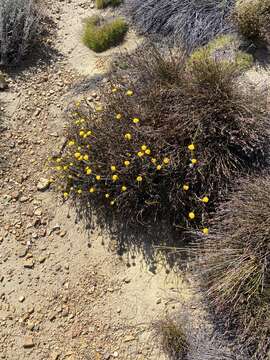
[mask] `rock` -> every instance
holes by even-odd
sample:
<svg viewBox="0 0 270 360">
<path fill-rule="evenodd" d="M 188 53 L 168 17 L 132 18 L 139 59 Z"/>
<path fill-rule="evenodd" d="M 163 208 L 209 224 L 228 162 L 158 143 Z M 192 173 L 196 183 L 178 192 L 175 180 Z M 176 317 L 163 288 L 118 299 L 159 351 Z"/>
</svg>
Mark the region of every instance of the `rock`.
<svg viewBox="0 0 270 360">
<path fill-rule="evenodd" d="M 26 349 L 33 348 L 35 346 L 34 342 L 33 337 L 29 336 L 26 336 L 23 341 L 23 347 Z"/>
<path fill-rule="evenodd" d="M 48 189 L 50 185 L 50 181 L 48 179 L 44 178 L 40 178 L 40 179 L 37 185 L 37 189 L 40 191 L 44 191 Z"/>
<path fill-rule="evenodd" d="M 42 209 L 39 208 L 35 210 L 34 213 L 35 216 L 41 216 L 43 214 Z"/>
<path fill-rule="evenodd" d="M 28 197 L 24 196 L 23 195 L 20 199 L 20 203 L 21 201 L 23 203 L 28 201 L 30 199 Z"/>
<path fill-rule="evenodd" d="M 135 340 L 135 337 L 131 335 L 129 335 L 125 337 L 123 341 L 125 342 L 129 342 Z"/>
<path fill-rule="evenodd" d="M 161 303 L 161 299 L 159 299 L 161 298 L 157 299 L 156 304 L 160 304 Z"/>
<path fill-rule="evenodd" d="M 31 259 L 29 259 L 25 261 L 24 266 L 25 268 L 32 269 L 34 266 L 34 261 Z"/>
<path fill-rule="evenodd" d="M 24 296 L 20 296 L 19 298 L 19 302 L 23 303 L 22 302 L 26 299 L 25 298 Z"/>
</svg>

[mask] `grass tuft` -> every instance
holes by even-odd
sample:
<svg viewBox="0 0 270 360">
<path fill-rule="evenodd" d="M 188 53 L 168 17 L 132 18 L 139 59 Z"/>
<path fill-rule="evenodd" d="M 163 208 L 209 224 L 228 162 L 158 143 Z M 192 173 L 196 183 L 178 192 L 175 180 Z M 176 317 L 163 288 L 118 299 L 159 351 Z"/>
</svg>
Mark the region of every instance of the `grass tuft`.
<svg viewBox="0 0 270 360">
<path fill-rule="evenodd" d="M 241 181 L 236 192 L 231 196 L 228 202 L 221 204 L 211 223 L 211 234 L 203 241 L 200 256 L 199 270 L 203 278 L 203 283 L 216 308 L 218 316 L 224 315 L 229 329 L 236 329 L 237 334 L 255 359 L 266 359 L 270 349 L 270 227 L 270 175 L 252 177 Z"/>
<path fill-rule="evenodd" d="M 157 333 L 160 337 L 162 350 L 168 355 L 170 359 L 175 360 L 185 360 L 188 352 L 189 346 L 184 330 L 177 323 L 170 319 L 160 321 L 155 324 L 155 329 Z"/>
<path fill-rule="evenodd" d="M 270 4 L 269 0 L 237 0 L 236 7 L 233 16 L 234 21 L 239 32 L 244 38 L 251 41 L 256 44 L 269 43 L 270 39 Z"/>
<path fill-rule="evenodd" d="M 85 25 L 84 33 L 83 38 L 83 43 L 92 50 L 96 52 L 101 52 L 105 51 L 111 47 L 119 45 L 123 40 L 128 30 L 128 26 L 126 22 L 122 19 L 118 18 L 109 22 L 104 22 L 101 18 L 97 16 L 92 17 L 87 19 Z"/>
<path fill-rule="evenodd" d="M 96 7 L 99 9 L 103 9 L 109 6 L 113 6 L 114 7 L 118 6 L 122 4 L 123 0 L 96 0 Z"/>
</svg>

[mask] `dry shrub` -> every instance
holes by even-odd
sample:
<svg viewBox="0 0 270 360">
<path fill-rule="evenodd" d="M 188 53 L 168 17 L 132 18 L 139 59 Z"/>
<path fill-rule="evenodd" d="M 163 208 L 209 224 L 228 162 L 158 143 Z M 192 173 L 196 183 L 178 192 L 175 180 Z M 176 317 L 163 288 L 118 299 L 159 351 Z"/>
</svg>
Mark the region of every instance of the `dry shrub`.
<svg viewBox="0 0 270 360">
<path fill-rule="evenodd" d="M 144 33 L 158 34 L 164 36 L 169 36 L 174 39 L 180 40 L 189 50 L 205 44 L 216 36 L 227 33 L 231 27 L 230 21 L 228 19 L 235 2 L 235 0 L 153 0 L 126 0 L 126 8 L 128 13 L 139 30 Z"/>
<path fill-rule="evenodd" d="M 85 45 L 96 52 L 103 52 L 111 47 L 119 45 L 123 40 L 128 30 L 128 25 L 123 19 L 119 18 L 113 20 L 109 22 L 107 22 L 103 19 L 97 16 L 94 16 L 87 19 L 85 23 L 84 35 L 83 36 L 83 41 Z"/>
<path fill-rule="evenodd" d="M 161 346 L 163 351 L 168 355 L 170 359 L 175 360 L 182 360 L 187 359 L 187 355 L 189 346 L 185 332 L 181 327 L 181 326 L 174 321 L 170 319 L 164 319 L 166 320 L 161 320 L 156 323 L 154 327 L 157 333 L 160 337 Z"/>
<path fill-rule="evenodd" d="M 202 230 L 207 225 L 207 210 L 213 208 L 214 203 L 240 173 L 250 171 L 266 165 L 266 156 L 269 143 L 268 119 L 263 98 L 247 88 L 244 94 L 238 91 L 236 84 L 238 70 L 236 66 L 207 58 L 202 61 L 196 61 L 186 67 L 186 57 L 178 50 L 167 55 L 148 45 L 137 50 L 136 55 L 122 56 L 121 60 L 129 68 L 125 71 L 112 71 L 111 86 L 101 90 L 102 108 L 93 109 L 83 101 L 72 113 L 72 123 L 67 134 L 68 145 L 55 165 L 65 197 L 71 195 L 99 210 L 113 208 L 121 219 L 131 223 L 161 221 L 166 218 L 177 227 L 195 226 Z"/>
<path fill-rule="evenodd" d="M 199 271 L 202 276 L 202 281 L 215 306 L 218 317 L 224 316 L 230 329 L 234 328 L 247 349 L 249 349 L 254 359 L 268 359 L 270 348 L 270 175 L 257 177 L 251 177 L 241 181 L 237 192 L 230 196 L 229 201 L 221 204 L 211 223 L 211 234 L 202 243 Z"/>
<path fill-rule="evenodd" d="M 262 43 L 269 42 L 270 38 L 270 4 L 269 0 L 238 0 L 233 16 L 234 21 L 239 32 L 243 37 L 256 43 Z"/>
<path fill-rule="evenodd" d="M 18 64 L 28 53 L 33 45 L 38 41 L 41 30 L 41 17 L 39 13 L 38 6 L 36 6 L 33 0 L 1 0 L 0 5 L 0 65 L 11 65 Z"/>
</svg>

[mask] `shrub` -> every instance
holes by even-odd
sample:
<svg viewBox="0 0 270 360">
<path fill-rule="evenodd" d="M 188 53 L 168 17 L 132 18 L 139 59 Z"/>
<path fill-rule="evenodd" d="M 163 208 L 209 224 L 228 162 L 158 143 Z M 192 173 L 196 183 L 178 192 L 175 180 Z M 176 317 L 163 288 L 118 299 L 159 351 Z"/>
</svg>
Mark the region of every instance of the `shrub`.
<svg viewBox="0 0 270 360">
<path fill-rule="evenodd" d="M 162 350 L 168 355 L 170 359 L 177 360 L 182 360 L 186 359 L 189 347 L 185 332 L 176 322 L 170 319 L 158 321 L 155 325 L 155 329 L 157 333 L 160 337 Z"/>
<path fill-rule="evenodd" d="M 66 197 L 70 194 L 96 209 L 116 208 L 115 214 L 130 222 L 150 222 L 168 219 L 178 227 L 195 226 L 207 232 L 205 215 L 214 203 L 240 173 L 253 170 L 266 165 L 266 156 L 269 143 L 269 122 L 263 98 L 247 87 L 243 93 L 236 87 L 237 68 L 206 57 L 203 61 L 194 61 L 191 67 L 186 65 L 185 56 L 178 50 L 166 55 L 151 46 L 143 46 L 133 55 L 120 58 L 127 64 L 127 71 L 112 71 L 111 86 L 101 89 L 102 108 L 93 109 L 84 102 L 73 111 L 73 120 L 67 135 L 69 145 L 54 165 L 57 170 Z"/>
<path fill-rule="evenodd" d="M 98 9 L 102 9 L 108 7 L 106 6 L 111 6 L 115 7 L 120 5 L 123 1 L 121 0 L 96 0 L 96 6 Z"/>
<path fill-rule="evenodd" d="M 86 21 L 83 39 L 84 44 L 96 52 L 101 52 L 106 50 L 113 46 L 119 45 L 123 40 L 128 29 L 128 25 L 126 23 L 123 19 L 119 18 L 107 23 L 103 23 L 102 19 L 98 16 L 94 16 L 86 20 Z"/>
<path fill-rule="evenodd" d="M 17 64 L 26 56 L 30 49 L 37 41 L 40 31 L 40 17 L 37 8 L 32 0 L 2 0 L 0 4 L 0 65 L 8 65 Z"/>
<path fill-rule="evenodd" d="M 224 314 L 228 325 L 232 328 L 236 327 L 241 341 L 245 341 L 245 345 L 251 352 L 255 359 L 266 359 L 270 349 L 270 226 L 270 176 L 252 177 L 241 181 L 237 192 L 232 195 L 227 203 L 221 204 L 211 224 L 211 233 L 202 244 L 199 271 L 202 275 L 203 281 L 216 308 L 218 316 Z"/>
<path fill-rule="evenodd" d="M 270 2 L 267 0 L 238 0 L 233 16 L 234 21 L 237 27 L 239 32 L 243 37 L 256 43 L 262 43 L 269 42 L 270 38 Z"/>
<path fill-rule="evenodd" d="M 126 5 L 127 11 L 139 30 L 143 33 L 150 33 L 159 34 L 165 36 L 170 36 L 174 39 L 180 40 L 189 49 L 205 44 L 216 36 L 227 32 L 230 28 L 230 21 L 228 21 L 228 17 L 234 5 L 234 0 L 178 0 L 174 1 L 168 0 L 127 0 Z"/>
</svg>

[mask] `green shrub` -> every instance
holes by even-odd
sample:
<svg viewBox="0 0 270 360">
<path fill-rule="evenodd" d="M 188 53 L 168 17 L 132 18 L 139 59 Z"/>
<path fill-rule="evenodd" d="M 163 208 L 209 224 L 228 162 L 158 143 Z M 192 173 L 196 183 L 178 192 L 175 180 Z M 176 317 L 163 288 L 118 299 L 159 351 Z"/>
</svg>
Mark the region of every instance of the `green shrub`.
<svg viewBox="0 0 270 360">
<path fill-rule="evenodd" d="M 171 223 L 180 228 L 192 225 L 206 232 L 208 210 L 239 174 L 265 166 L 269 142 L 269 122 L 263 97 L 247 86 L 243 94 L 236 86 L 237 74 L 235 68 L 208 58 L 193 63 L 192 69 L 186 66 L 185 56 L 177 50 L 169 55 L 159 52 L 154 46 L 143 46 L 136 50 L 136 55 L 122 55 L 122 60 L 129 66 L 126 71 L 112 71 L 111 86 L 101 89 L 102 111 L 90 108 L 85 101 L 73 111 L 71 124 L 67 134 L 68 144 L 55 166 L 65 196 L 71 196 L 95 209 L 115 209 L 115 215 L 130 222 L 151 222 L 169 219 Z"/>
<path fill-rule="evenodd" d="M 269 0 L 238 0 L 233 16 L 234 21 L 237 27 L 239 32 L 243 37 L 256 43 L 262 43 L 269 42 L 270 38 L 270 4 Z"/>
<path fill-rule="evenodd" d="M 83 41 L 85 45 L 96 52 L 101 52 L 106 50 L 111 47 L 119 45 L 123 40 L 128 29 L 128 25 L 123 19 L 119 18 L 107 23 L 103 23 L 103 21 L 99 16 L 94 16 L 86 20 L 83 38 Z"/>
<path fill-rule="evenodd" d="M 123 1 L 124 0 L 96 0 L 96 7 L 99 9 L 103 9 L 107 7 L 107 6 L 111 6 L 115 7 L 120 5 Z"/>
<path fill-rule="evenodd" d="M 211 234 L 202 243 L 198 270 L 202 275 L 202 281 L 215 306 L 219 319 L 222 314 L 226 317 L 226 323 L 231 328 L 236 328 L 240 339 L 251 352 L 255 359 L 267 359 L 270 351 L 270 228 L 270 176 L 261 176 L 259 177 L 252 177 L 241 181 L 237 192 L 230 197 L 229 201 L 221 205 L 211 223 Z"/>
<path fill-rule="evenodd" d="M 157 333 L 160 337 L 162 349 L 164 353 L 168 354 L 169 358 L 173 360 L 182 360 L 186 359 L 189 347 L 185 332 L 176 322 L 170 319 L 159 321 L 155 324 L 155 329 Z"/>
<path fill-rule="evenodd" d="M 198 49 L 193 52 L 191 56 L 191 65 L 193 61 L 198 61 L 202 60 L 206 57 L 217 59 L 219 61 L 226 62 L 230 64 L 239 68 L 239 70 L 245 70 L 252 66 L 253 62 L 253 57 L 251 55 L 239 50 L 240 43 L 235 36 L 229 35 L 224 35 L 214 39 L 205 46 Z"/>
</svg>

